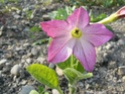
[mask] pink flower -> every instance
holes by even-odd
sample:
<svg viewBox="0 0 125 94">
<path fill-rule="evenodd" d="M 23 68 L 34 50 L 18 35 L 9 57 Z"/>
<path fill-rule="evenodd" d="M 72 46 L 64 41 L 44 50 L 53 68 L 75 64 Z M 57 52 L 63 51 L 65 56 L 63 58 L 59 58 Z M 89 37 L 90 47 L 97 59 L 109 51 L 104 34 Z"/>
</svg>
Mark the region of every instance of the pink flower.
<svg viewBox="0 0 125 94">
<path fill-rule="evenodd" d="M 125 17 L 125 6 L 121 8 L 116 12 L 118 18 L 122 18 Z"/>
<path fill-rule="evenodd" d="M 100 24 L 89 24 L 89 16 L 86 10 L 81 7 L 77 9 L 67 18 L 67 20 L 66 21 L 62 20 L 54 20 L 45 22 L 41 22 L 40 24 L 42 28 L 47 34 L 49 36 L 53 39 L 49 47 L 48 52 L 48 61 L 53 63 L 57 63 L 62 62 L 68 59 L 72 53 L 77 59 L 78 59 L 87 71 L 91 71 L 95 68 L 94 67 L 96 60 L 96 54 L 95 47 L 97 47 L 103 44 L 112 38 L 113 35 L 104 25 Z"/>
</svg>

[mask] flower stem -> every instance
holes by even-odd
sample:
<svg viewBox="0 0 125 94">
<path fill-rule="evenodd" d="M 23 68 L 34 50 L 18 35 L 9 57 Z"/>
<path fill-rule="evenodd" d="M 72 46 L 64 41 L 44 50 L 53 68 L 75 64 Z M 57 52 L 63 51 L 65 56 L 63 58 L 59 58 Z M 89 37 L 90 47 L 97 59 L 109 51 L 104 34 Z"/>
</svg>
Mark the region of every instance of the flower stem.
<svg viewBox="0 0 125 94">
<path fill-rule="evenodd" d="M 57 89 L 59 93 L 59 94 L 63 94 L 63 92 L 59 86 Z"/>
<path fill-rule="evenodd" d="M 72 54 L 71 57 L 71 61 L 70 59 L 71 65 L 72 67 L 74 64 L 74 58 Z"/>
<path fill-rule="evenodd" d="M 117 15 L 115 13 L 109 16 L 110 17 L 105 18 L 98 22 L 96 23 L 106 24 L 111 23 L 117 20 L 118 20 Z"/>
<path fill-rule="evenodd" d="M 76 89 L 74 85 L 69 84 L 68 87 L 69 85 L 69 94 L 76 94 Z"/>
</svg>

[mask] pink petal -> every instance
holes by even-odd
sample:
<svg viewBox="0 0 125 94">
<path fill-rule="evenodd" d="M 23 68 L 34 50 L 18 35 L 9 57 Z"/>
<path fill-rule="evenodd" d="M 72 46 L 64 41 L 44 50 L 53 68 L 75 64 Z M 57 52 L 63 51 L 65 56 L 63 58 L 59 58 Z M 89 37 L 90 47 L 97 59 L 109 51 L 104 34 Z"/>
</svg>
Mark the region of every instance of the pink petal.
<svg viewBox="0 0 125 94">
<path fill-rule="evenodd" d="M 105 43 L 110 40 L 113 36 L 113 33 L 108 30 L 104 25 L 100 24 L 93 24 L 89 25 L 81 31 L 83 31 L 83 38 L 88 41 L 92 43 L 93 45 L 97 47 Z"/>
<path fill-rule="evenodd" d="M 77 27 L 81 29 L 88 25 L 89 23 L 89 16 L 86 10 L 81 7 L 77 9 L 73 12 L 74 13 L 70 15 L 67 20 L 68 22 L 71 26 L 71 28 Z"/>
<path fill-rule="evenodd" d="M 59 63 L 64 61 L 69 58 L 69 57 L 72 53 L 72 50 L 74 45 L 74 41 L 69 38 L 65 37 L 60 37 L 62 38 L 58 38 L 54 39 L 50 45 L 48 53 L 48 61 L 54 63 Z"/>
<path fill-rule="evenodd" d="M 117 11 L 117 14 L 121 15 L 125 15 L 125 6 L 121 8 Z"/>
<path fill-rule="evenodd" d="M 95 63 L 96 63 L 96 55 L 95 50 L 93 46 L 94 45 L 92 45 L 86 41 L 85 40 L 81 40 L 77 42 L 76 42 L 73 52 L 76 57 L 81 63 L 84 67 L 85 69 L 85 70 L 89 71 L 93 71 Z"/>
<path fill-rule="evenodd" d="M 53 38 L 57 37 L 62 36 L 68 33 L 69 29 L 68 31 L 68 23 L 66 21 L 60 20 L 61 21 L 57 20 L 51 20 L 53 21 L 41 22 L 40 24 L 43 30 L 44 31 L 48 34 L 47 35 Z"/>
</svg>

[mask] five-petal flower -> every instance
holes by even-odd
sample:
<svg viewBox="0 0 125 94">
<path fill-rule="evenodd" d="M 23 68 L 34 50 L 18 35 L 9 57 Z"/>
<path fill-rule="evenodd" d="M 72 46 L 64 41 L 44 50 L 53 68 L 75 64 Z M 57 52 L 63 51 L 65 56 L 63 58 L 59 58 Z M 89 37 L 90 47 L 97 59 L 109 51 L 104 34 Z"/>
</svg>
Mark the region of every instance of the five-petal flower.
<svg viewBox="0 0 125 94">
<path fill-rule="evenodd" d="M 67 18 L 67 20 L 66 21 L 62 20 L 54 20 L 50 21 L 42 22 L 40 24 L 44 32 L 46 32 L 48 36 L 49 36 L 53 39 L 49 47 L 48 52 L 48 61 L 53 63 L 57 63 L 62 62 L 66 60 L 73 54 L 81 63 L 87 71 L 92 71 L 96 62 L 96 54 L 95 47 L 97 47 L 105 43 L 112 38 L 113 35 L 104 25 L 96 23 L 94 24 L 89 24 L 89 16 L 86 10 L 81 7 L 77 9 Z"/>
</svg>

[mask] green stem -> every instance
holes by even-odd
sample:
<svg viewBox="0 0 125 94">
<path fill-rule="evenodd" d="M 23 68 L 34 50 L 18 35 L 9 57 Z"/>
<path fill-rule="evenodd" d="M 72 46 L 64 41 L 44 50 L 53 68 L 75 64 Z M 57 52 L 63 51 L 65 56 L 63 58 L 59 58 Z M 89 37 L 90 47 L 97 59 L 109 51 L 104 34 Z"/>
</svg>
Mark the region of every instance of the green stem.
<svg viewBox="0 0 125 94">
<path fill-rule="evenodd" d="M 69 85 L 69 94 L 76 94 L 76 89 L 74 85 L 69 84 L 68 87 Z"/>
<path fill-rule="evenodd" d="M 72 68 L 74 65 L 74 58 L 72 54 L 71 56 L 71 60 L 70 60 Z"/>
<path fill-rule="evenodd" d="M 117 20 L 118 20 L 117 14 L 115 13 L 106 18 L 96 23 L 106 24 L 111 23 Z"/>
<path fill-rule="evenodd" d="M 63 92 L 59 86 L 57 89 L 59 93 L 59 94 L 63 94 Z"/>
</svg>

